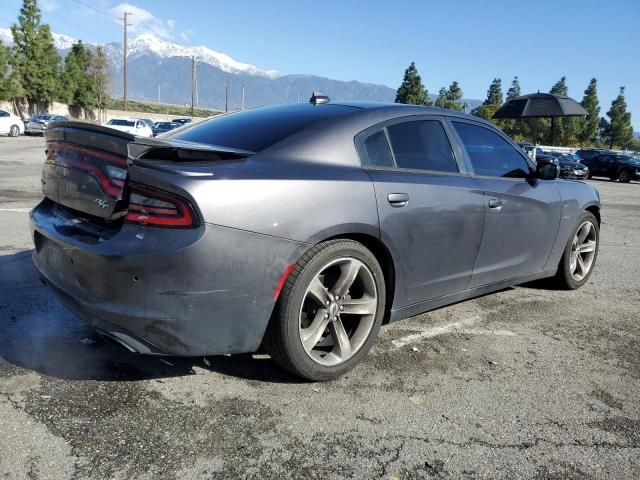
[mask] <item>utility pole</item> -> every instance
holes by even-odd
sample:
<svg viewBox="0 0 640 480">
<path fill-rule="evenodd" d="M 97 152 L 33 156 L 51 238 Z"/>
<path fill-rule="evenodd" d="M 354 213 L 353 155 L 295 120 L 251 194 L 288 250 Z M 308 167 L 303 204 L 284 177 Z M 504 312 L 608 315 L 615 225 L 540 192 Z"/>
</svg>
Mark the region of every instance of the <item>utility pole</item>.
<svg viewBox="0 0 640 480">
<path fill-rule="evenodd" d="M 195 56 L 192 56 L 192 82 L 191 103 L 191 115 L 193 118 L 194 112 L 195 92 Z"/>
<path fill-rule="evenodd" d="M 245 83 L 243 79 L 242 86 L 242 95 L 241 106 L 241 110 L 244 110 L 245 108 Z"/>
<path fill-rule="evenodd" d="M 225 89 L 225 112 L 228 112 L 228 84 L 229 84 L 228 80 L 228 76 L 226 76 Z"/>
<path fill-rule="evenodd" d="M 128 104 L 128 88 L 127 79 L 128 78 L 127 71 L 127 52 L 128 48 L 127 43 L 127 27 L 131 25 L 127 21 L 127 17 L 133 13 L 125 11 L 123 13 L 123 17 L 119 19 L 123 21 L 124 32 L 123 53 L 123 105 L 124 103 L 123 109 L 127 112 Z"/>
</svg>

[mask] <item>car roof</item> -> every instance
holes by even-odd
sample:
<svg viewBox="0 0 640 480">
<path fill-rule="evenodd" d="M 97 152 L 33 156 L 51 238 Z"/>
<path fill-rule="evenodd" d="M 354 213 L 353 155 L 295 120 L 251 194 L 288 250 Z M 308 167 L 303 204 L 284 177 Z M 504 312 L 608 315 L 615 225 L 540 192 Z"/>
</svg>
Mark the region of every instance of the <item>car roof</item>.
<svg viewBox="0 0 640 480">
<path fill-rule="evenodd" d="M 478 120 L 486 123 L 490 123 L 480 117 L 466 113 L 438 107 L 430 106 L 415 105 L 385 102 L 352 101 L 350 102 L 333 101 L 323 105 L 338 105 L 369 110 L 375 110 L 384 109 L 385 111 L 403 113 L 409 115 L 423 114 L 424 115 L 442 115 L 458 117 L 478 121 Z"/>
</svg>

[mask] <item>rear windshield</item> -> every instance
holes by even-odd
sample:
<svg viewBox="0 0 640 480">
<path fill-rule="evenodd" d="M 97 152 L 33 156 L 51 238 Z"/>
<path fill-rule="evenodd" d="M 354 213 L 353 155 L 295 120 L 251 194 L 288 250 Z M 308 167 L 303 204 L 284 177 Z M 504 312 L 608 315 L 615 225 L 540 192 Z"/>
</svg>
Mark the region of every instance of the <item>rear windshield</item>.
<svg viewBox="0 0 640 480">
<path fill-rule="evenodd" d="M 223 115 L 201 122 L 186 130 L 173 134 L 170 138 L 211 145 L 216 145 L 258 152 L 263 150 L 288 137 L 324 120 L 353 112 L 357 108 L 343 105 L 328 105 L 294 104 L 260 108 Z"/>
<path fill-rule="evenodd" d="M 134 121 L 118 119 L 112 119 L 107 122 L 108 125 L 120 126 L 133 127 L 134 125 Z"/>
<path fill-rule="evenodd" d="M 37 115 L 33 117 L 33 118 L 37 120 L 49 120 L 54 116 L 50 115 Z"/>
</svg>

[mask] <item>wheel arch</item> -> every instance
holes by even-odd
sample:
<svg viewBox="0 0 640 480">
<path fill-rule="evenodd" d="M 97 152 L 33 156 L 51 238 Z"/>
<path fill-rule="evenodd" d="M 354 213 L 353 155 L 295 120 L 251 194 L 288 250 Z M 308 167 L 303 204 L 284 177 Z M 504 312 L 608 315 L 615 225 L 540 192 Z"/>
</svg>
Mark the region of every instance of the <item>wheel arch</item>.
<svg viewBox="0 0 640 480">
<path fill-rule="evenodd" d="M 396 272 L 394 260 L 387 246 L 378 238 L 372 235 L 364 233 L 344 233 L 323 239 L 322 241 L 341 239 L 346 239 L 355 241 L 363 245 L 372 252 L 380 264 L 384 274 L 386 294 L 385 315 L 383 320 L 383 324 L 389 323 L 390 312 L 393 304 L 396 281 Z"/>
<path fill-rule="evenodd" d="M 593 214 L 596 218 L 599 228 L 601 224 L 600 206 L 593 204 L 588 206 L 583 209 Z"/>
</svg>

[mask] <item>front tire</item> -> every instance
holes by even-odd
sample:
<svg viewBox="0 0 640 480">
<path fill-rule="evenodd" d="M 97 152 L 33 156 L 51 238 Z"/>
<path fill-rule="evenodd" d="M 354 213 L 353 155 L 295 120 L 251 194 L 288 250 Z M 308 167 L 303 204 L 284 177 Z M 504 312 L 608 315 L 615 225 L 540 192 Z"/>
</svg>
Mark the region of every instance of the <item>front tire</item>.
<svg viewBox="0 0 640 480">
<path fill-rule="evenodd" d="M 308 251 L 294 266 L 281 292 L 265 336 L 265 347 L 276 363 L 295 374 L 309 380 L 324 381 L 338 377 L 355 367 L 366 355 L 375 341 L 384 316 L 385 300 L 385 284 L 383 272 L 375 256 L 361 244 L 351 240 L 339 239 L 320 243 Z"/>
<path fill-rule="evenodd" d="M 561 288 L 573 290 L 579 288 L 587 282 L 594 268 L 598 252 L 599 244 L 599 225 L 594 215 L 590 212 L 584 212 L 579 218 L 569 238 L 566 246 L 556 274 L 556 280 Z"/>
<path fill-rule="evenodd" d="M 19 134 L 19 128 L 17 125 L 13 125 L 10 129 L 9 134 L 10 137 L 17 137 Z"/>
</svg>

